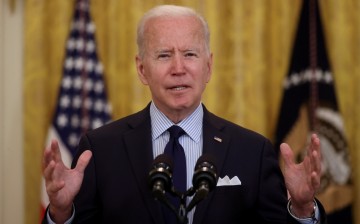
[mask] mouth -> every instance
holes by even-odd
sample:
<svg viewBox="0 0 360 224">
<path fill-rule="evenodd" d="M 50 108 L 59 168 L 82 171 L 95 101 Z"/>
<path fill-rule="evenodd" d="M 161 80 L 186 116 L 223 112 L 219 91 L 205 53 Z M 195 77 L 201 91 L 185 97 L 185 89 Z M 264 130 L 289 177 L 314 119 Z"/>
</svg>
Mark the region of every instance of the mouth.
<svg viewBox="0 0 360 224">
<path fill-rule="evenodd" d="M 175 87 L 171 87 L 170 90 L 177 91 L 179 91 L 184 90 L 188 88 L 187 86 L 173 86 Z"/>
</svg>

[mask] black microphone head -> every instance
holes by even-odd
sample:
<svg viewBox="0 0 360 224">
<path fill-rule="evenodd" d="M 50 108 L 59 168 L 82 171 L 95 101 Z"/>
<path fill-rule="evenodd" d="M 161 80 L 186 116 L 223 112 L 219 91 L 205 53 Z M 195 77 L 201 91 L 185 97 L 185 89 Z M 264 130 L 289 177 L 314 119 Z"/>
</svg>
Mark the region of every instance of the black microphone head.
<svg viewBox="0 0 360 224">
<path fill-rule="evenodd" d="M 203 154 L 197 161 L 195 168 L 195 171 L 193 177 L 193 186 L 194 186 L 196 190 L 200 185 L 201 183 L 206 182 L 208 186 L 210 191 L 214 189 L 217 183 L 217 170 L 215 164 L 215 158 L 209 154 Z"/>
<path fill-rule="evenodd" d="M 148 180 L 149 186 L 152 190 L 154 184 L 159 182 L 163 184 L 164 185 L 164 189 L 165 191 L 169 191 L 171 189 L 172 185 L 172 169 L 173 163 L 170 157 L 169 157 L 164 154 L 161 154 L 155 158 L 153 162 L 151 171 L 149 173 Z"/>
<path fill-rule="evenodd" d="M 164 166 L 167 166 L 172 169 L 173 165 L 173 161 L 172 161 L 171 157 L 168 156 L 164 154 L 162 154 L 158 155 L 154 160 L 152 164 L 154 166 L 152 167 L 158 166 L 164 164 Z"/>
<path fill-rule="evenodd" d="M 205 162 L 213 165 L 215 170 L 216 170 L 215 163 L 215 157 L 213 155 L 209 154 L 204 154 L 200 156 L 196 163 L 195 169 L 199 167 L 199 166 Z"/>
</svg>

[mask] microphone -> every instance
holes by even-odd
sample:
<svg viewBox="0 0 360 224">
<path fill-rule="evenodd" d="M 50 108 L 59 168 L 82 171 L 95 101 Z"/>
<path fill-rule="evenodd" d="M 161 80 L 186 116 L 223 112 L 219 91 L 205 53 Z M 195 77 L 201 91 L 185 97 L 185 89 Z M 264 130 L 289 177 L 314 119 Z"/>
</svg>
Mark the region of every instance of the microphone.
<svg viewBox="0 0 360 224">
<path fill-rule="evenodd" d="M 161 154 L 154 159 L 151 171 L 149 173 L 148 180 L 149 186 L 155 199 L 163 203 L 171 210 L 176 214 L 178 220 L 181 218 L 177 212 L 176 208 L 168 199 L 165 192 L 169 192 L 170 194 L 174 194 L 172 187 L 173 187 L 172 182 L 172 171 L 173 163 L 170 157 L 164 154 Z"/>
<path fill-rule="evenodd" d="M 195 190 L 195 195 L 189 204 L 186 210 L 191 211 L 196 204 L 197 204 L 207 196 L 209 192 L 213 190 L 215 187 L 218 179 L 217 174 L 214 157 L 208 154 L 203 154 L 198 160 L 196 164 L 192 182 Z"/>
<path fill-rule="evenodd" d="M 152 169 L 149 173 L 148 179 L 149 187 L 150 187 L 155 198 L 161 200 L 161 201 L 166 200 L 165 194 L 167 191 L 171 191 L 172 183 L 172 165 L 173 167 L 172 161 L 169 157 L 164 154 L 159 154 L 161 155 L 157 156 L 153 162 Z"/>
</svg>

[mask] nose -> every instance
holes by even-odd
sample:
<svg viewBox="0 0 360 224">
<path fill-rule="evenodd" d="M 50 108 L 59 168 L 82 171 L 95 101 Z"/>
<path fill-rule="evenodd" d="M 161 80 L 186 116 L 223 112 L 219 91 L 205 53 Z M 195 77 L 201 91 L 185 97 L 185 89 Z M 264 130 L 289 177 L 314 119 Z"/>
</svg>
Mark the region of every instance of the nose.
<svg viewBox="0 0 360 224">
<path fill-rule="evenodd" d="M 174 58 L 173 56 L 172 64 L 172 68 L 173 74 L 183 74 L 185 71 L 184 62 L 184 58 L 179 54 L 175 54 Z"/>
</svg>

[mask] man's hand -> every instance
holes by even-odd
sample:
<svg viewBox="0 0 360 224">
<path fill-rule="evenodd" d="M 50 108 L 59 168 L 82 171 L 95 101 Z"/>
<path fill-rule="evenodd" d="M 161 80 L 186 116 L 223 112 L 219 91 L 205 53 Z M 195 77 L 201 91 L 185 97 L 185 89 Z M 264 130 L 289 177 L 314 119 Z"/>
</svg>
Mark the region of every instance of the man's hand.
<svg viewBox="0 0 360 224">
<path fill-rule="evenodd" d="M 50 205 L 49 209 L 52 220 L 58 223 L 62 223 L 71 217 L 72 209 L 72 204 L 74 199 L 76 195 L 79 191 L 83 180 L 84 171 L 90 160 L 92 155 L 91 151 L 89 150 L 84 151 L 79 158 L 76 166 L 74 169 L 70 169 L 65 166 L 61 158 L 61 155 L 58 143 L 56 140 L 52 140 L 50 146 L 46 147 L 44 151 L 43 164 L 43 173 L 45 180 L 46 190 L 49 197 Z"/>
<path fill-rule="evenodd" d="M 296 164 L 294 159 L 294 155 L 292 150 L 287 143 L 282 143 L 280 146 L 281 153 L 284 161 L 284 173 L 285 183 L 291 198 L 292 212 L 294 215 L 300 218 L 310 217 L 314 210 L 314 199 L 316 191 L 320 188 L 321 163 L 321 159 L 320 140 L 316 134 L 312 134 L 311 138 L 311 142 L 307 149 L 306 155 L 304 159 L 301 163 Z"/>
</svg>

